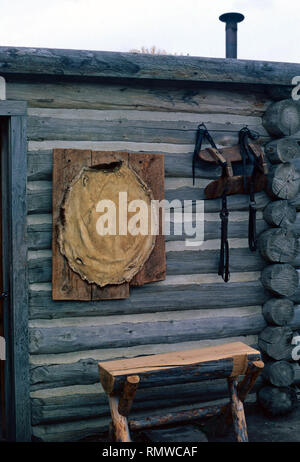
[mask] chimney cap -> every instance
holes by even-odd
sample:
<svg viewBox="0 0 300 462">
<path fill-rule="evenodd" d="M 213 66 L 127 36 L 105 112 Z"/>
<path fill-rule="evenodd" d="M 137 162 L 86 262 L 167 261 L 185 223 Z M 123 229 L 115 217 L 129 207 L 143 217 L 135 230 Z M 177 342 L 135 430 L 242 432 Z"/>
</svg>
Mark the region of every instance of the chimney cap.
<svg viewBox="0 0 300 462">
<path fill-rule="evenodd" d="M 231 22 L 237 23 L 241 22 L 245 19 L 244 15 L 240 13 L 230 12 L 229 13 L 225 13 L 220 16 L 219 19 L 221 21 L 226 23 Z"/>
</svg>

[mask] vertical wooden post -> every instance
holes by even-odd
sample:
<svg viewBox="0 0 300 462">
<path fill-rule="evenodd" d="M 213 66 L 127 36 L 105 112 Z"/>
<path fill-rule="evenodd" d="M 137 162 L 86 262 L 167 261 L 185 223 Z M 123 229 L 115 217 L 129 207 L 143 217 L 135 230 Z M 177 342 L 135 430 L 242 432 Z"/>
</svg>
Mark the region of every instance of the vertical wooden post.
<svg viewBox="0 0 300 462">
<path fill-rule="evenodd" d="M 113 422 L 111 421 L 109 424 L 108 436 L 109 442 L 114 442 L 115 440 L 115 434 Z"/>
<path fill-rule="evenodd" d="M 231 402 L 231 409 L 234 426 L 236 437 L 238 442 L 248 442 L 248 439 L 246 421 L 244 411 L 244 407 L 242 401 L 239 399 L 237 389 L 237 379 L 234 377 L 230 377 L 226 380 L 228 380 L 228 386 Z"/>
<path fill-rule="evenodd" d="M 118 410 L 119 398 L 111 395 L 109 397 L 109 402 L 112 419 L 112 422 L 114 430 L 114 440 L 117 442 L 131 442 L 131 440 L 128 425 L 127 418 L 121 415 Z"/>
<path fill-rule="evenodd" d="M 247 396 L 253 387 L 265 364 L 261 361 L 248 362 L 248 367 L 245 375 L 243 379 L 237 386 L 238 396 L 241 401 L 244 402 Z M 221 418 L 218 420 L 218 424 L 215 430 L 216 434 L 224 435 L 232 423 L 231 405 L 229 404 L 224 406 Z"/>
<path fill-rule="evenodd" d="M 132 376 L 128 376 L 124 385 L 123 393 L 119 401 L 118 410 L 121 415 L 125 417 L 129 415 L 132 405 L 138 386 L 140 380 L 139 376 L 136 375 Z"/>
<path fill-rule="evenodd" d="M 261 373 L 264 367 L 264 363 L 261 361 L 256 361 L 252 362 L 249 362 L 247 370 L 244 378 L 238 386 L 238 393 L 239 399 L 243 402 L 244 402 L 247 396 L 253 387 L 258 377 Z"/>
</svg>

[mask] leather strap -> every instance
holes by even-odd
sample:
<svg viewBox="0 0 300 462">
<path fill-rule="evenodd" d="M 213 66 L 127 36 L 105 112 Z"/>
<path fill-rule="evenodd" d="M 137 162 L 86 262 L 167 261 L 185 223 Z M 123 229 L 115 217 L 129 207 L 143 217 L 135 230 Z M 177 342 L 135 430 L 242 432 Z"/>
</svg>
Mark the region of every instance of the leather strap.
<svg viewBox="0 0 300 462">
<path fill-rule="evenodd" d="M 254 191 L 254 185 L 253 178 L 251 178 L 250 183 L 250 194 L 249 211 L 248 232 L 248 241 L 249 249 L 254 252 L 257 248 L 256 239 L 256 205 Z"/>
<path fill-rule="evenodd" d="M 221 275 L 224 281 L 228 282 L 230 277 L 229 266 L 229 254 L 228 231 L 228 220 L 229 212 L 227 206 L 226 186 L 222 196 L 222 208 L 220 213 L 221 223 L 221 241 L 219 265 L 218 274 Z M 211 155 L 222 168 L 222 177 L 232 176 L 232 170 L 231 165 L 228 165 L 226 159 L 219 153 L 215 143 L 204 124 L 203 123 L 198 126 L 193 159 L 193 185 L 195 180 L 195 169 L 197 161 L 199 161 L 199 154 L 204 138 L 208 141 L 213 149 L 212 150 Z"/>
<path fill-rule="evenodd" d="M 255 173 L 257 169 L 261 170 L 261 166 L 257 157 L 253 153 L 249 146 L 249 138 L 256 140 L 259 136 L 256 132 L 248 130 L 248 127 L 245 127 L 239 131 L 239 136 L 240 150 L 243 163 L 243 178 L 244 190 L 246 193 L 247 183 L 247 178 L 246 165 L 247 161 L 251 165 L 250 182 L 250 193 L 249 210 L 248 233 L 248 243 L 250 251 L 255 251 L 257 247 L 256 242 L 256 206 L 254 190 L 254 179 Z"/>
<path fill-rule="evenodd" d="M 222 208 L 220 213 L 221 223 L 221 240 L 220 255 L 219 264 L 218 275 L 222 276 L 223 280 L 226 282 L 228 282 L 230 278 L 229 265 L 229 254 L 228 231 L 228 220 L 229 212 L 227 206 L 227 198 L 226 193 L 223 193 L 222 200 Z"/>
<path fill-rule="evenodd" d="M 195 182 L 195 170 L 197 162 L 199 162 L 199 153 L 201 150 L 202 145 L 204 138 L 208 141 L 212 148 L 214 148 L 217 152 L 218 150 L 216 144 L 215 144 L 213 139 L 209 133 L 204 123 L 201 123 L 198 127 L 196 135 L 196 139 L 193 157 L 192 168 L 193 182 L 193 186 Z M 220 166 L 221 164 L 222 170 L 222 176 L 223 174 L 224 176 L 227 165 L 227 163 L 223 156 L 217 156 L 215 159 Z M 224 161 L 221 160 L 224 159 Z"/>
</svg>

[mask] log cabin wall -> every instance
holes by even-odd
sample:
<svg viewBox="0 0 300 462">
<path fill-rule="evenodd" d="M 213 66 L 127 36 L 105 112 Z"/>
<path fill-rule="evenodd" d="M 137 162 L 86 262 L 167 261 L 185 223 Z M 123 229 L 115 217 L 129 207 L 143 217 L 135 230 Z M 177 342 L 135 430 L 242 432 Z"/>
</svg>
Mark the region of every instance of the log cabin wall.
<svg viewBox="0 0 300 462">
<path fill-rule="evenodd" d="M 48 78 L 41 75 L 31 79 L 21 74 L 17 79 L 14 73 L 7 75 L 7 99 L 28 101 L 27 131 L 28 135 L 28 229 L 29 307 L 32 434 L 35 439 L 50 441 L 76 440 L 106 430 L 110 419 L 107 399 L 99 383 L 97 362 L 107 360 L 179 350 L 240 340 L 256 346 L 258 334 L 267 326 L 262 313 L 262 304 L 269 298 L 260 281 L 261 271 L 266 264 L 258 252 L 248 251 L 248 196 L 229 197 L 230 218 L 229 224 L 231 280 L 226 285 L 217 274 L 220 239 L 219 200 L 205 200 L 205 242 L 200 251 L 185 246 L 184 236 L 166 236 L 167 276 L 165 281 L 132 289 L 128 300 L 89 302 L 58 302 L 51 299 L 52 148 L 67 148 L 160 153 L 165 154 L 165 197 L 169 200 L 203 199 L 205 185 L 220 173 L 218 168 L 205 168 L 197 171 L 196 187 L 192 185 L 191 168 L 196 129 L 199 123 L 205 122 L 219 147 L 237 144 L 237 131 L 245 125 L 260 132 L 263 144 L 271 139 L 261 123 L 266 107 L 275 100 L 260 82 L 244 84 L 223 82 L 198 82 L 166 80 L 118 79 L 94 80 L 75 78 L 69 81 L 59 76 Z M 168 387 L 138 392 L 132 414 L 146 415 L 149 409 L 154 413 L 164 408 L 180 409 L 213 399 L 223 398 L 227 392 L 226 384 L 221 380 L 215 382 Z M 255 195 L 258 206 L 257 223 L 258 233 L 268 228 L 261 212 L 271 199 L 263 192 Z M 300 329 L 300 306 L 296 305 L 292 329 Z M 300 213 L 293 227 L 294 231 L 300 232 Z M 294 297 L 295 304 L 300 304 L 299 289 Z M 292 202 L 300 208 L 300 195 Z M 300 269 L 300 255 L 293 264 Z M 300 133 L 294 137 L 300 140 Z"/>
</svg>

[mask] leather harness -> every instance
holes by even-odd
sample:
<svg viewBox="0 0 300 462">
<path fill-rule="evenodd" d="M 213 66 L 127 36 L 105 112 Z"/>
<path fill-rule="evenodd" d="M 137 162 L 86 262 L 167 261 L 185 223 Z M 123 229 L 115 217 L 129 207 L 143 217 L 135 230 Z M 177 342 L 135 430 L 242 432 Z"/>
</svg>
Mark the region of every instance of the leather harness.
<svg viewBox="0 0 300 462">
<path fill-rule="evenodd" d="M 192 165 L 193 186 L 195 182 L 195 170 L 197 165 L 200 161 L 199 153 L 200 153 L 203 141 L 206 140 L 212 146 L 207 150 L 215 162 L 219 164 L 222 168 L 222 172 L 221 177 L 223 189 L 219 196 L 222 200 L 222 205 L 220 213 L 221 225 L 221 236 L 220 255 L 218 273 L 226 283 L 230 280 L 229 261 L 228 226 L 229 213 L 227 205 L 227 195 L 234 193 L 229 191 L 229 180 L 234 178 L 231 162 L 226 160 L 225 156 L 220 153 L 212 137 L 209 133 L 205 125 L 202 123 L 198 126 Z M 262 154 L 254 144 L 249 145 L 249 139 L 256 140 L 260 137 L 257 132 L 251 130 L 246 126 L 239 131 L 239 145 L 240 159 L 242 162 L 242 173 L 243 193 L 249 193 L 249 212 L 248 235 L 248 243 L 250 251 L 255 251 L 257 247 L 256 244 L 256 213 L 255 190 L 256 175 L 261 171 L 264 176 L 267 172 L 267 167 Z"/>
</svg>

